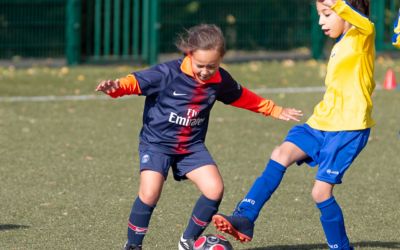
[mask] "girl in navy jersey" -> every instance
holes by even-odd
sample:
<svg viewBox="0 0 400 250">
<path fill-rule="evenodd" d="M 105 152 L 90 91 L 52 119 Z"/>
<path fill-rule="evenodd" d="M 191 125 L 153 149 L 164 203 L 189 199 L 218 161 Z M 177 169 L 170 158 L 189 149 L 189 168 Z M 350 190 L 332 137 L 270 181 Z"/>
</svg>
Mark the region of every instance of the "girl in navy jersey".
<svg viewBox="0 0 400 250">
<path fill-rule="evenodd" d="M 139 155 L 140 159 L 140 183 L 138 195 L 133 204 L 128 223 L 128 239 L 124 249 L 141 249 L 143 239 L 147 231 L 152 213 L 158 201 L 170 167 L 176 180 L 190 179 L 202 193 L 194 207 L 186 229 L 183 233 L 178 245 L 179 249 L 193 249 L 193 243 L 199 237 L 211 220 L 212 216 L 216 213 L 223 195 L 224 188 L 223 181 L 216 164 L 205 146 L 205 138 L 208 126 L 209 115 L 215 101 L 256 112 L 285 121 L 297 121 L 302 114 L 299 110 L 277 106 L 273 101 L 264 99 L 237 83 L 228 72 L 221 68 L 220 64 L 225 53 L 225 44 L 223 34 L 217 26 L 213 25 L 202 24 L 189 29 L 185 35 L 180 36 L 177 42 L 177 47 L 187 56 L 183 58 L 156 65 L 148 69 L 132 73 L 120 79 L 102 81 L 95 90 L 101 91 L 115 98 L 125 95 L 142 95 L 146 96 L 143 118 L 143 126 L 140 133 Z"/>
</svg>

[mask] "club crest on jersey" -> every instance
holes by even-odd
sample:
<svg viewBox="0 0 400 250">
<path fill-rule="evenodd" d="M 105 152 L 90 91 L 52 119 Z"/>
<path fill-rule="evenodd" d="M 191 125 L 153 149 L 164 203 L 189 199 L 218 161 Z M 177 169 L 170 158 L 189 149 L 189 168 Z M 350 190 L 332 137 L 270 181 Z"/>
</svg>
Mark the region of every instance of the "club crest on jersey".
<svg viewBox="0 0 400 250">
<path fill-rule="evenodd" d="M 151 157 L 147 154 L 146 154 L 142 156 L 141 163 L 145 163 L 149 162 L 150 158 Z"/>
</svg>

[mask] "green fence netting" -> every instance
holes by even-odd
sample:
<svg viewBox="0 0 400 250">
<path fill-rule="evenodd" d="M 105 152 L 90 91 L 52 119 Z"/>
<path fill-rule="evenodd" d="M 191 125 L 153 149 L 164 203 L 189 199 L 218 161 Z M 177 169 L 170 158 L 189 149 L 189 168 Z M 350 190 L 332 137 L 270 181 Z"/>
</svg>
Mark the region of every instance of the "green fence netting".
<svg viewBox="0 0 400 250">
<path fill-rule="evenodd" d="M 310 30 L 310 13 L 311 9 L 309 0 L 245 0 L 203 0 L 193 1 L 171 0 L 160 1 L 160 52 L 167 52 L 175 51 L 173 42 L 177 34 L 185 28 L 201 23 L 215 23 L 221 27 L 226 37 L 228 49 L 247 50 L 257 50 L 261 49 L 276 50 L 287 50 L 304 46 L 310 46 L 311 41 Z"/>
<path fill-rule="evenodd" d="M 192 26 L 201 23 L 214 23 L 220 26 L 225 33 L 228 50 L 281 50 L 285 51 L 303 47 L 311 49 L 314 57 L 320 53 L 322 37 L 312 0 L 0 0 L 0 59 L 9 59 L 16 56 L 40 58 L 54 57 L 66 58 L 68 63 L 73 64 L 84 62 L 103 62 L 116 61 L 124 59 L 152 63 L 156 61 L 159 53 L 177 52 L 174 43 L 177 35 Z M 376 46 L 378 51 L 393 50 L 391 39 L 393 29 L 392 24 L 400 4 L 400 0 L 371 0 L 371 19 L 375 22 L 377 33 Z"/>
<path fill-rule="evenodd" d="M 15 56 L 28 57 L 63 57 L 65 54 L 65 6 L 66 0 L 0 0 L 0 58 L 11 58 Z"/>
</svg>

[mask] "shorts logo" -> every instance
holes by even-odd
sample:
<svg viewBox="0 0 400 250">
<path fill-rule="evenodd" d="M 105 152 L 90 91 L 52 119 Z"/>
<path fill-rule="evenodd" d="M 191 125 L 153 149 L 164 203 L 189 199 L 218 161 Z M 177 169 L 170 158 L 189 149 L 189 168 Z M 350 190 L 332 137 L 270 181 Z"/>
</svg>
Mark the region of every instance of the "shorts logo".
<svg viewBox="0 0 400 250">
<path fill-rule="evenodd" d="M 142 156 L 141 163 L 146 163 L 150 160 L 150 156 L 147 154 L 146 154 Z"/>
<path fill-rule="evenodd" d="M 255 205 L 255 200 L 246 198 L 247 199 L 243 199 L 242 202 L 243 203 L 250 203 L 251 205 Z"/>
<path fill-rule="evenodd" d="M 330 175 L 339 175 L 339 171 L 335 171 L 330 169 L 327 169 L 326 172 Z"/>
</svg>

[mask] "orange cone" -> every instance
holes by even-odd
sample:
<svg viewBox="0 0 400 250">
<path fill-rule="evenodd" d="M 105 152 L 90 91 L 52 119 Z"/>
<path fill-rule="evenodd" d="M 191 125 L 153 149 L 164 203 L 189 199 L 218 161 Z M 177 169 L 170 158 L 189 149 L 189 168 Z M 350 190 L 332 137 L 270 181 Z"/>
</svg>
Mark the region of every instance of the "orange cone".
<svg viewBox="0 0 400 250">
<path fill-rule="evenodd" d="M 394 71 L 390 68 L 389 68 L 386 73 L 384 82 L 383 87 L 384 89 L 388 90 L 392 90 L 396 89 L 396 82 L 395 75 Z"/>
</svg>

